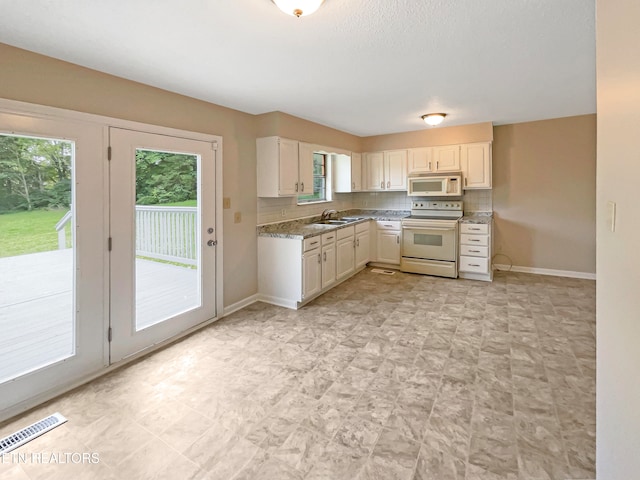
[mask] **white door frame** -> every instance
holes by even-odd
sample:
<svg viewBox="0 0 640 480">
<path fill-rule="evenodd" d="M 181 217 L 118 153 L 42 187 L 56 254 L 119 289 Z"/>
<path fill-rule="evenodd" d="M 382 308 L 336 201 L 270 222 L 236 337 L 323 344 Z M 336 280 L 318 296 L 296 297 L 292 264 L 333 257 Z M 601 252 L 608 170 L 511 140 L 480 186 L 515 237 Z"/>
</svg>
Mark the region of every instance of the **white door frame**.
<svg viewBox="0 0 640 480">
<path fill-rule="evenodd" d="M 102 157 L 104 168 L 108 169 L 107 159 L 108 127 L 116 127 L 212 142 L 218 141 L 218 153 L 216 163 L 216 225 L 218 244 L 216 250 L 216 305 L 217 316 L 209 321 L 195 327 L 155 346 L 154 349 L 160 348 L 166 344 L 200 329 L 222 317 L 224 312 L 223 253 L 223 213 L 222 209 L 223 181 L 223 140 L 221 136 L 188 131 L 70 110 L 0 98 L 0 112 L 62 121 L 75 121 L 101 127 L 103 144 Z M 0 409 L 0 422 L 9 418 L 105 374 L 152 351 L 147 350 L 138 355 L 130 357 L 118 363 L 109 365 L 109 344 L 107 336 L 108 324 L 108 317 L 105 313 L 103 329 L 102 362 L 88 373 L 71 378 L 58 380 L 57 385 L 42 391 L 33 391 L 31 395 L 23 400 L 18 400 L 6 408 Z M 105 224 L 104 251 L 105 272 L 108 266 L 107 226 Z M 106 305 L 110 302 L 107 277 L 104 283 L 105 289 L 103 293 Z M 108 211 L 104 211 L 104 218 L 108 220 Z M 103 187 L 108 191 L 108 184 Z M 108 177 L 105 173 L 105 183 Z"/>
</svg>

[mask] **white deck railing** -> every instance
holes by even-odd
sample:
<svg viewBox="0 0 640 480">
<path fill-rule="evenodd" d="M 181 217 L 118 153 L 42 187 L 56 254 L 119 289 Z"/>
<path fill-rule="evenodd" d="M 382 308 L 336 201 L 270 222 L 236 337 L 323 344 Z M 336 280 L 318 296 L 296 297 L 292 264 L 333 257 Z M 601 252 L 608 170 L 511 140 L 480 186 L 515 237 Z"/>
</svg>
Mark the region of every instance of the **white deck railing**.
<svg viewBox="0 0 640 480">
<path fill-rule="evenodd" d="M 136 205 L 136 255 L 192 265 L 196 265 L 197 254 L 197 207 L 140 206 Z"/>
<path fill-rule="evenodd" d="M 197 207 L 142 206 L 136 204 L 136 255 L 141 256 L 191 265 L 197 265 Z M 55 226 L 58 233 L 58 249 L 66 249 L 65 226 L 73 217 L 70 210 Z"/>
</svg>

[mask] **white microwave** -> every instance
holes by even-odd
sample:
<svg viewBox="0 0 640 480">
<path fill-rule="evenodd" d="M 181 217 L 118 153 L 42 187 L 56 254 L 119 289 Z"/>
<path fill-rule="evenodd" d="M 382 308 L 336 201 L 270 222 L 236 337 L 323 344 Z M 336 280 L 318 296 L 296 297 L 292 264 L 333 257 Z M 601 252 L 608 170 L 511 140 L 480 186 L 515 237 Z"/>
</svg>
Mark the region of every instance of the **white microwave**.
<svg viewBox="0 0 640 480">
<path fill-rule="evenodd" d="M 457 196 L 462 196 L 462 177 L 461 173 L 457 173 L 450 175 L 420 175 L 408 177 L 408 196 L 434 197 Z"/>
</svg>

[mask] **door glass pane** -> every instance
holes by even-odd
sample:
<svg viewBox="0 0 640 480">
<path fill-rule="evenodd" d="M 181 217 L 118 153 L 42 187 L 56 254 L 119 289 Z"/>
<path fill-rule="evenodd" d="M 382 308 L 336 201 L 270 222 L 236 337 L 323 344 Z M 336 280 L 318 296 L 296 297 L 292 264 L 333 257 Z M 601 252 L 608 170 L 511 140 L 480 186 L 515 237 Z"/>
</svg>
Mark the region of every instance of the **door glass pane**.
<svg viewBox="0 0 640 480">
<path fill-rule="evenodd" d="M 136 154 L 136 201 L 135 212 L 136 234 L 136 263 L 135 267 L 136 277 L 136 330 L 138 331 L 187 311 L 202 306 L 201 294 L 200 263 L 199 155 L 137 149 Z"/>
<path fill-rule="evenodd" d="M 74 236 L 73 185 L 74 143 L 64 140 L 37 138 L 0 134 L 0 383 L 75 355 L 74 262 Z"/>
<path fill-rule="evenodd" d="M 437 246 L 442 246 L 443 242 L 443 235 L 425 234 L 414 234 L 414 245 Z"/>
</svg>

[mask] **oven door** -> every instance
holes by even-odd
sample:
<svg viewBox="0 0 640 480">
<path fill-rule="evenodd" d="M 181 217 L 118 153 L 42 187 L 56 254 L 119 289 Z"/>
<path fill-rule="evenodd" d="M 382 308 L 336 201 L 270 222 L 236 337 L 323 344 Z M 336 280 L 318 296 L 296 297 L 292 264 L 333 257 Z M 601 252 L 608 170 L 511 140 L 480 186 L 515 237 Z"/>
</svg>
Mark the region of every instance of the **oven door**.
<svg viewBox="0 0 640 480">
<path fill-rule="evenodd" d="M 402 256 L 407 257 L 425 259 L 451 261 L 455 261 L 457 254 L 457 222 L 444 225 L 429 225 L 427 221 L 415 222 L 411 222 L 405 221 L 402 226 Z"/>
</svg>

